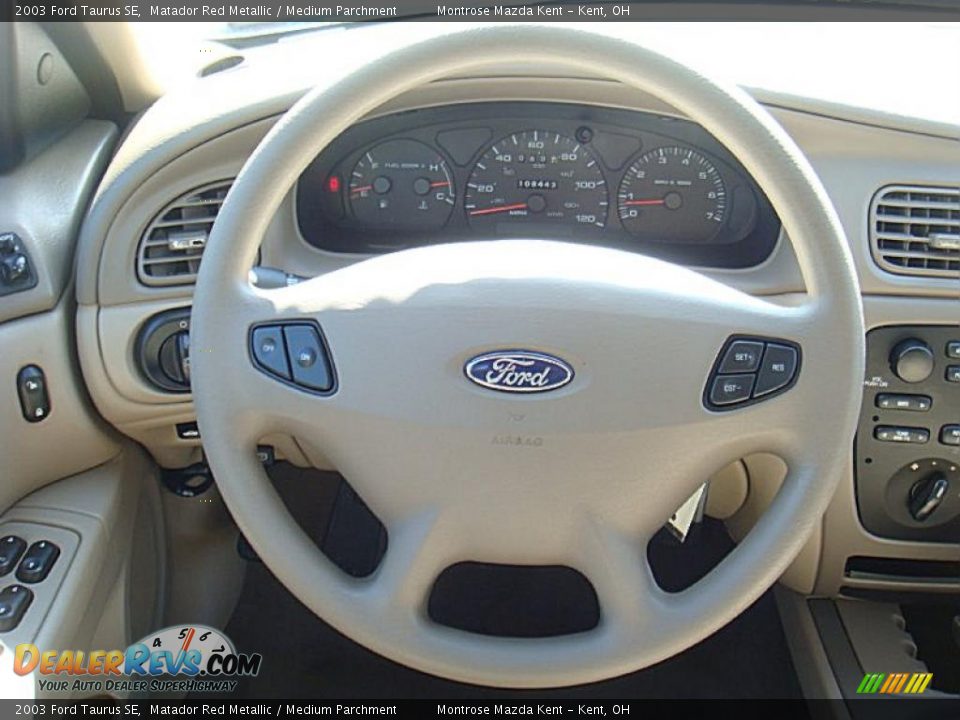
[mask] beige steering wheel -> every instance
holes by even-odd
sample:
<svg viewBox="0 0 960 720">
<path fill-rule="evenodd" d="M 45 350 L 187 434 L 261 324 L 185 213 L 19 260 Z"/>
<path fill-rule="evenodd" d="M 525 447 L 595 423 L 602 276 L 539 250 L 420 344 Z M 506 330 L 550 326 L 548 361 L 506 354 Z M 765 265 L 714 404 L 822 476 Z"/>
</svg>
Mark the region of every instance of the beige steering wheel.
<svg viewBox="0 0 960 720">
<path fill-rule="evenodd" d="M 419 670 L 462 681 L 502 687 L 556 686 L 599 680 L 643 668 L 682 651 L 729 622 L 777 580 L 822 516 L 848 461 L 859 406 L 865 329 L 857 280 L 840 223 L 819 181 L 796 145 L 754 100 L 656 52 L 589 33 L 545 27 L 496 25 L 454 33 L 396 51 L 356 70 L 333 87 L 307 94 L 279 120 L 247 162 L 226 199 L 205 252 L 193 306 L 193 393 L 207 456 L 230 512 L 265 563 L 295 596 L 336 629 L 378 653 Z M 435 246 L 379 256 L 287 289 L 258 291 L 246 279 L 265 230 L 306 165 L 338 134 L 387 101 L 424 83 L 483 67 L 498 57 L 583 71 L 652 93 L 707 129 L 735 155 L 766 192 L 793 243 L 808 293 L 789 306 L 753 297 L 690 270 L 627 252 L 561 243 L 517 240 Z M 592 631 L 543 639 L 495 638 L 434 624 L 425 611 L 431 586 L 443 568 L 464 560 L 498 563 L 567 565 L 581 571 L 596 589 L 602 619 Z M 774 452 L 787 462 L 789 473 L 772 506 L 738 547 L 706 577 L 681 593 L 669 594 L 657 586 L 646 560 L 646 542 L 706 478 L 729 462 L 755 452 Z M 388 548 L 380 567 L 366 579 L 349 578 L 329 561 L 292 519 L 254 455 L 256 440 L 275 432 L 288 434 L 331 460 L 388 529 Z M 803 363 L 794 386 L 780 395 L 723 413 L 704 407 L 703 390 L 721 346 L 734 334 L 785 339 L 800 347 Z M 305 392 L 256 368 L 251 357 L 251 332 L 260 323 L 315 322 L 323 329 L 337 382 L 326 394 Z M 552 392 L 505 394 L 468 381 L 463 367 L 479 354 L 505 348 L 530 348 L 564 360 L 573 378 Z M 491 439 L 506 432 L 540 439 L 528 446 L 494 444 Z M 507 424 L 522 415 L 522 428 Z"/>
</svg>

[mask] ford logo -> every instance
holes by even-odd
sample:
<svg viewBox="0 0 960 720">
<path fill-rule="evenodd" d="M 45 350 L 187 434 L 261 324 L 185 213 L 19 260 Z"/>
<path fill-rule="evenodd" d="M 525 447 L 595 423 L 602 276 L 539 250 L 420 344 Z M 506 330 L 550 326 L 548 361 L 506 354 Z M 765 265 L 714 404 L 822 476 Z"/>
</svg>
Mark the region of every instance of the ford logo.
<svg viewBox="0 0 960 720">
<path fill-rule="evenodd" d="M 573 368 L 561 359 L 547 354 L 521 350 L 505 350 L 491 352 L 476 356 L 469 360 L 464 367 L 465 376 L 473 383 L 492 390 L 514 393 L 539 393 L 557 389 L 571 382 L 574 376 Z"/>
</svg>

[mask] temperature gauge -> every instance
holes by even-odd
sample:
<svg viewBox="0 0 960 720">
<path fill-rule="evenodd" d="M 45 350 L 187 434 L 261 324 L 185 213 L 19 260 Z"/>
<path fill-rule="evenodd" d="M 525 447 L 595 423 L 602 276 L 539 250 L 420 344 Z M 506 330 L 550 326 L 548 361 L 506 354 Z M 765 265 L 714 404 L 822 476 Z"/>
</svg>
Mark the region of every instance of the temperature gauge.
<svg viewBox="0 0 960 720">
<path fill-rule="evenodd" d="M 347 191 L 349 206 L 354 217 L 361 224 L 376 227 L 405 228 L 441 227 L 447 222 L 455 202 L 455 192 L 451 174 L 443 157 L 428 145 L 414 140 L 400 139 L 386 141 L 367 150 L 357 162 L 350 176 Z"/>
</svg>

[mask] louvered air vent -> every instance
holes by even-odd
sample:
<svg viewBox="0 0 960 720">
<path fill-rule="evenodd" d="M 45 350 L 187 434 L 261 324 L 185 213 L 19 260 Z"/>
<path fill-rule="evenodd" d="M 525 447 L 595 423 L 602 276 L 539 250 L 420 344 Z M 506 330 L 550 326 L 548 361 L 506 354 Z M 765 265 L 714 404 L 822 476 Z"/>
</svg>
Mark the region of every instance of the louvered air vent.
<svg viewBox="0 0 960 720">
<path fill-rule="evenodd" d="M 871 247 L 876 262 L 884 269 L 897 274 L 960 278 L 960 188 L 911 186 L 889 186 L 880 190 L 874 198 L 871 207 Z"/>
<path fill-rule="evenodd" d="M 137 269 L 139 278 L 145 285 L 158 286 L 194 283 L 198 272 L 202 253 L 214 222 L 233 181 L 222 181 L 196 189 L 176 199 L 155 217 L 142 236 L 138 252 Z"/>
</svg>

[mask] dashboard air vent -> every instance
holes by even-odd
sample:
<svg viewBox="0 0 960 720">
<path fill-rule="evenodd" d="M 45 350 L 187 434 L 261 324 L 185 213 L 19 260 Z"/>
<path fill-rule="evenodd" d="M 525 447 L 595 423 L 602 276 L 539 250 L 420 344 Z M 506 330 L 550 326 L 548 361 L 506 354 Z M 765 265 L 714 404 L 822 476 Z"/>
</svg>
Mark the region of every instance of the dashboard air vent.
<svg viewBox="0 0 960 720">
<path fill-rule="evenodd" d="M 876 194 L 871 205 L 870 234 L 873 256 L 880 267 L 896 274 L 960 278 L 960 187 L 886 186 Z"/>
<path fill-rule="evenodd" d="M 137 259 L 137 270 L 140 281 L 149 286 L 162 286 L 193 283 L 196 279 L 204 247 L 218 213 L 233 181 L 222 181 L 198 188 L 176 199 L 160 212 L 148 226 L 141 239 Z"/>
</svg>

